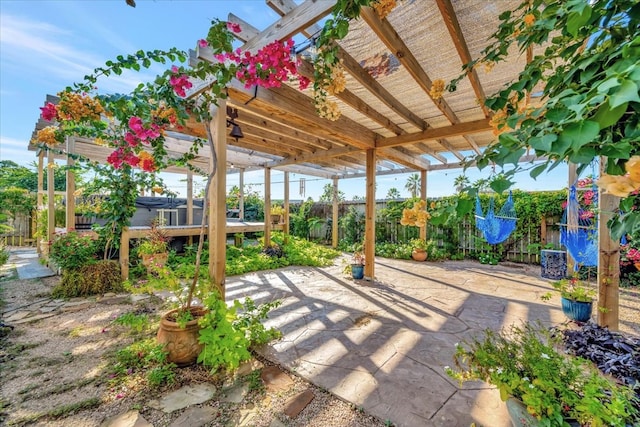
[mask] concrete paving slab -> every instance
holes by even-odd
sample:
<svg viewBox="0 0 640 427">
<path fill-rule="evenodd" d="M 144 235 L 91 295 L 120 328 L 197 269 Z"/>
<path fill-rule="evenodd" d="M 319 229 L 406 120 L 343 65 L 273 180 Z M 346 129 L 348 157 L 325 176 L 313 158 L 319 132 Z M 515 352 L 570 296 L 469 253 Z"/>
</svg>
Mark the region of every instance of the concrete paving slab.
<svg viewBox="0 0 640 427">
<path fill-rule="evenodd" d="M 284 269 L 268 274 L 254 274 L 230 279 L 234 298 L 255 297 L 262 302 L 281 297 L 283 304 L 271 313 L 268 324 L 281 330 L 284 335 L 282 339 L 260 349 L 262 355 L 374 415 L 399 427 L 463 426 L 476 425 L 505 427 L 509 425 L 506 409 L 496 390 L 483 383 L 471 383 L 460 386 L 444 374 L 444 366 L 452 365 L 455 344 L 478 334 L 487 327 L 498 330 L 514 323 L 539 320 L 548 325 L 561 323 L 565 320 L 558 307 L 537 297 L 551 289 L 550 282 L 538 278 L 539 269 L 481 265 L 472 261 L 431 263 L 383 259 L 376 263 L 376 282 L 354 281 L 343 277 L 341 267 Z"/>
</svg>

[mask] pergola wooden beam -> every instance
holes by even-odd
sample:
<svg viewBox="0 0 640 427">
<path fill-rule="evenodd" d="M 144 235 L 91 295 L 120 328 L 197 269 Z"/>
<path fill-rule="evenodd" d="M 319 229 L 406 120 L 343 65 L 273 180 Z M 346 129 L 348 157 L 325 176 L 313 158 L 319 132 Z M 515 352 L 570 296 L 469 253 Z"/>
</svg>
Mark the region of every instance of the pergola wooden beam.
<svg viewBox="0 0 640 427">
<path fill-rule="evenodd" d="M 429 93 L 432 86 L 432 81 L 413 54 L 387 19 L 380 19 L 376 12 L 370 7 L 363 7 L 360 15 L 378 37 L 387 47 L 404 67 L 417 83 L 452 124 L 458 123 L 459 119 L 445 100 L 442 98 L 434 101 Z"/>
<path fill-rule="evenodd" d="M 463 135 L 469 133 L 477 133 L 487 131 L 492 129 L 487 118 L 473 121 L 460 123 L 439 128 L 431 128 L 421 132 L 408 134 L 392 137 L 384 138 L 380 137 L 376 143 L 376 148 L 382 148 L 391 147 L 431 140 Z"/>
<path fill-rule="evenodd" d="M 276 167 L 318 160 L 323 159 L 327 159 L 340 156 L 345 154 L 362 151 L 354 147 L 341 147 L 323 151 L 318 151 L 311 154 L 289 157 L 284 158 L 283 160 L 270 162 L 263 165 L 266 167 Z"/>
<path fill-rule="evenodd" d="M 330 13 L 337 0 L 324 0 L 320 1 L 314 0 L 307 0 L 292 10 L 259 34 L 248 41 L 240 48 L 244 50 L 254 51 L 275 40 L 285 40 L 290 38 L 301 32 L 301 31 Z"/>
<path fill-rule="evenodd" d="M 455 47 L 463 64 L 467 64 L 473 60 L 470 53 L 454 9 L 450 0 L 436 0 L 437 4 Z M 482 109 L 485 117 L 489 117 L 490 113 L 488 109 L 485 105 L 486 96 L 483 89 L 475 69 L 467 70 L 467 75 L 478 100 L 479 105 Z"/>
<path fill-rule="evenodd" d="M 351 75 L 365 88 L 391 109 L 420 130 L 426 129 L 428 125 L 425 121 L 411 111 L 396 99 L 379 83 L 349 54 L 338 45 L 338 57 L 342 60 L 342 64 L 345 70 Z M 296 6 L 293 0 L 267 0 L 267 4 L 275 11 L 280 14 L 284 15 L 294 9 Z M 387 119 L 385 123 L 381 123 L 378 119 L 371 117 L 371 118 L 386 128 L 399 135 L 405 132 L 396 124 Z M 316 33 L 322 29 L 318 25 L 313 25 L 302 32 L 308 37 Z M 355 108 L 355 102 L 347 94 L 346 99 L 339 98 Z"/>
<path fill-rule="evenodd" d="M 379 149 L 380 154 L 403 165 L 416 169 L 421 170 L 426 170 L 430 167 L 430 163 L 426 160 L 418 156 L 414 156 L 403 151 L 402 151 L 401 147 L 396 147 L 394 148 Z"/>
</svg>

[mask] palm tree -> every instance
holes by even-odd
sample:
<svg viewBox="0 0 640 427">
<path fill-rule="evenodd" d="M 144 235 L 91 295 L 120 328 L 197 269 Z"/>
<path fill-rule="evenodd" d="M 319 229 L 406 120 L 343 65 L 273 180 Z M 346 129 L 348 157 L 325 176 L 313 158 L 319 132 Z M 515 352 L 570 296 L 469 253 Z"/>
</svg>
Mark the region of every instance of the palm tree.
<svg viewBox="0 0 640 427">
<path fill-rule="evenodd" d="M 410 193 L 412 197 L 413 198 L 417 197 L 421 190 L 421 182 L 419 174 L 416 173 L 409 176 L 405 185 L 405 189 L 407 189 Z"/>
<path fill-rule="evenodd" d="M 459 193 L 463 191 L 464 189 L 470 185 L 470 181 L 468 177 L 466 175 L 462 174 L 455 178 L 454 183 L 457 192 Z"/>
<path fill-rule="evenodd" d="M 394 187 L 389 189 L 386 198 L 389 199 L 397 199 L 401 197 L 401 195 L 398 189 Z"/>
</svg>

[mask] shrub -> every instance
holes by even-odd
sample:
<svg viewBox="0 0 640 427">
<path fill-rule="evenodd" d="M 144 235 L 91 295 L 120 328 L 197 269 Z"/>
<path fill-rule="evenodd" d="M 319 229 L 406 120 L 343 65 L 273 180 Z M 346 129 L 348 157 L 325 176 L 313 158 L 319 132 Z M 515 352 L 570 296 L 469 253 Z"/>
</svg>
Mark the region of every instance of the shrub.
<svg viewBox="0 0 640 427">
<path fill-rule="evenodd" d="M 97 253 L 98 249 L 94 237 L 89 234 L 80 234 L 76 232 L 68 232 L 63 234 L 59 234 L 55 236 L 51 247 L 50 258 L 56 265 L 64 270 L 73 270 L 95 262 L 97 258 Z"/>
<path fill-rule="evenodd" d="M 103 260 L 95 263 L 87 265 L 75 270 L 64 270 L 61 281 L 52 291 L 52 296 L 56 298 L 69 298 L 83 296 L 102 294 L 109 292 L 120 292 L 124 289 L 122 283 L 119 264 L 115 261 Z"/>
<path fill-rule="evenodd" d="M 9 253 L 4 244 L 4 242 L 0 242 L 0 266 L 2 266 L 6 264 L 9 258 Z"/>
</svg>

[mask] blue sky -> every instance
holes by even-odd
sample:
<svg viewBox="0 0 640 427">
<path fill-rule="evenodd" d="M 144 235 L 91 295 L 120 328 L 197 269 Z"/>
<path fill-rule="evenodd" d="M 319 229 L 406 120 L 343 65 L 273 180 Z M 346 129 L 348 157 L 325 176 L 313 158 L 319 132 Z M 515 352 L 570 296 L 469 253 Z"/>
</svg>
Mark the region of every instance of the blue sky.
<svg viewBox="0 0 640 427">
<path fill-rule="evenodd" d="M 36 160 L 35 153 L 27 151 L 27 146 L 47 94 L 55 94 L 118 55 L 132 53 L 138 50 L 166 49 L 176 47 L 185 50 L 195 47 L 197 40 L 206 36 L 212 18 L 226 19 L 229 11 L 263 30 L 279 17 L 261 0 L 208 1 L 174 0 L 136 0 L 137 8 L 131 8 L 122 0 L 49 1 L 45 0 L 0 0 L 0 160 L 11 160 L 27 166 Z M 162 71 L 157 68 L 140 73 L 129 73 L 99 81 L 99 90 L 109 92 L 127 92 L 142 79 L 149 79 Z M 566 168 L 559 168 L 551 174 L 541 177 L 534 181 L 526 175 L 520 177 L 516 188 L 527 190 L 557 189 L 566 187 Z M 429 172 L 428 196 L 450 195 L 454 192 L 453 180 L 463 172 L 459 170 Z M 291 174 L 291 199 L 301 198 L 299 191 L 299 178 L 306 178 L 306 191 L 303 198 L 312 197 L 317 201 L 324 185 L 331 181 Z M 380 176 L 377 181 L 377 198 L 384 198 L 390 188 L 396 187 L 404 197 L 409 195 L 404 188 L 408 175 Z M 349 200 L 355 195 L 363 196 L 363 182 L 360 178 L 340 181 L 340 188 Z M 179 175 L 168 174 L 166 178 L 167 184 L 182 196 L 186 190 L 186 185 Z M 245 174 L 245 183 L 254 183 L 253 189 L 261 192 L 264 174 L 260 171 Z M 283 198 L 282 173 L 274 171 L 272 197 Z M 488 171 L 480 172 L 474 169 L 466 172 L 471 181 L 488 177 Z M 228 176 L 228 186 L 237 184 L 237 173 Z"/>
</svg>

